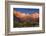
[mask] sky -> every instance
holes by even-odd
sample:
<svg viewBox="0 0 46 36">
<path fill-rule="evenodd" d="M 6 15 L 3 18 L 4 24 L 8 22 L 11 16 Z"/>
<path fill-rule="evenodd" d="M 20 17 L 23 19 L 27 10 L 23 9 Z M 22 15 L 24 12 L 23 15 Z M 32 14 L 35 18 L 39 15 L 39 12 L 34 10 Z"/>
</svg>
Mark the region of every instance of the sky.
<svg viewBox="0 0 46 36">
<path fill-rule="evenodd" d="M 35 13 L 35 12 L 39 13 L 39 9 L 33 8 L 15 8 L 13 9 L 19 12 L 26 13 L 32 14 L 30 13 Z"/>
</svg>

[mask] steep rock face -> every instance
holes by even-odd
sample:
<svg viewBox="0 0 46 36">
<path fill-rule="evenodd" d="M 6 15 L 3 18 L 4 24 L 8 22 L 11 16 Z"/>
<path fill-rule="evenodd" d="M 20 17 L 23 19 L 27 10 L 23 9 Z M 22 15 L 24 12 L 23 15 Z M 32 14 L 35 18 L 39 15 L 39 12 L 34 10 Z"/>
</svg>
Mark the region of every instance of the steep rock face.
<svg viewBox="0 0 46 36">
<path fill-rule="evenodd" d="M 17 13 L 14 13 L 14 18 L 15 16 L 14 20 L 16 17 L 16 20 L 21 21 L 27 21 L 38 22 L 39 20 L 39 13 L 37 13 L 27 14 L 19 12 L 15 12 Z"/>
</svg>

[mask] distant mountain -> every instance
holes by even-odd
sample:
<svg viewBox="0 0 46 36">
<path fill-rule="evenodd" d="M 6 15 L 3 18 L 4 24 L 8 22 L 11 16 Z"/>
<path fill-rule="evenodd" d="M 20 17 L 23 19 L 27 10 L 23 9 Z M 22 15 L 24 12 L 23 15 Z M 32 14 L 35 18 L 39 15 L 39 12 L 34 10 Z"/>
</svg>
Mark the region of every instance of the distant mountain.
<svg viewBox="0 0 46 36">
<path fill-rule="evenodd" d="M 27 14 L 19 12 L 15 12 L 14 15 L 14 20 L 19 21 L 25 21 L 30 22 L 28 21 L 37 22 L 39 21 L 39 13 L 35 12 L 36 13 L 28 14 L 27 12 Z"/>
</svg>

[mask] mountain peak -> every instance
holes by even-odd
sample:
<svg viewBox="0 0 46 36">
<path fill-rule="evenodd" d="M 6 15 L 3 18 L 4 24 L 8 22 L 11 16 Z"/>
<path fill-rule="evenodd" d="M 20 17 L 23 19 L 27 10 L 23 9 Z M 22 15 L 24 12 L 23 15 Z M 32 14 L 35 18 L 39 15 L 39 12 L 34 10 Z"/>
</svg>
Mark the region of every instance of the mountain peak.
<svg viewBox="0 0 46 36">
<path fill-rule="evenodd" d="M 23 21 L 24 20 L 25 21 L 30 20 L 34 21 L 38 21 L 39 17 L 39 13 L 35 13 L 37 12 L 30 14 L 27 13 L 27 14 L 19 12 L 17 12 L 13 14 L 18 18 Z"/>
</svg>

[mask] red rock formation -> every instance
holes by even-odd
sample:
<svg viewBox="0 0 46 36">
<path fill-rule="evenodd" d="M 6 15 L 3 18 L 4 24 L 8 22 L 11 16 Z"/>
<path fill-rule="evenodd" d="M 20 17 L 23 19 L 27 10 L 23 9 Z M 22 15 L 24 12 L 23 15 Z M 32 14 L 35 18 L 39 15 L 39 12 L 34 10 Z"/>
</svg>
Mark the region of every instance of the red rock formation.
<svg viewBox="0 0 46 36">
<path fill-rule="evenodd" d="M 19 12 L 14 13 L 15 16 L 24 20 L 31 19 L 33 22 L 38 21 L 39 17 L 39 14 L 37 13 L 27 14 Z"/>
</svg>

